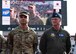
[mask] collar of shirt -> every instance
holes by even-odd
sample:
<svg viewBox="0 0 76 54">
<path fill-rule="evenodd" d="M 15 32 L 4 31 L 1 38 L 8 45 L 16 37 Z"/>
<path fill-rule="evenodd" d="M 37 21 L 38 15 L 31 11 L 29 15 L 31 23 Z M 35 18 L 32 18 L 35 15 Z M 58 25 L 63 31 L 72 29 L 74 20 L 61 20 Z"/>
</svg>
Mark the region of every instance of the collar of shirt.
<svg viewBox="0 0 76 54">
<path fill-rule="evenodd" d="M 60 30 L 57 30 L 52 27 L 52 30 L 58 32 L 59 32 L 63 29 L 61 27 Z"/>
<path fill-rule="evenodd" d="M 29 32 L 30 30 L 29 26 L 28 29 L 22 30 L 24 29 L 22 29 L 18 26 L 16 29 L 21 32 Z"/>
</svg>

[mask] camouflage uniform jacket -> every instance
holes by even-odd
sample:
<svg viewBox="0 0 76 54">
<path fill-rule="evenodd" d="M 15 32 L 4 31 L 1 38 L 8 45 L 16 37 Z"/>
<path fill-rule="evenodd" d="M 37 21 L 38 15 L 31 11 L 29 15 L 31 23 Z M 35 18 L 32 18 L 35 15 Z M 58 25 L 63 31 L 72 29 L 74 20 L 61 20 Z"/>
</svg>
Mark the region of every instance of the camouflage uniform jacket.
<svg viewBox="0 0 76 54">
<path fill-rule="evenodd" d="M 40 16 L 36 15 L 37 16 L 30 16 L 32 15 L 29 16 L 30 22 L 29 20 L 29 25 L 44 25 L 43 21 L 42 21 Z"/>
<path fill-rule="evenodd" d="M 37 43 L 38 43 L 37 37 L 35 33 L 32 29 L 29 28 L 29 30 L 23 30 L 19 27 L 15 28 L 17 29 L 11 31 L 8 36 L 7 40 L 8 42 L 8 46 L 10 50 L 10 54 L 34 54 L 37 47 Z"/>
</svg>

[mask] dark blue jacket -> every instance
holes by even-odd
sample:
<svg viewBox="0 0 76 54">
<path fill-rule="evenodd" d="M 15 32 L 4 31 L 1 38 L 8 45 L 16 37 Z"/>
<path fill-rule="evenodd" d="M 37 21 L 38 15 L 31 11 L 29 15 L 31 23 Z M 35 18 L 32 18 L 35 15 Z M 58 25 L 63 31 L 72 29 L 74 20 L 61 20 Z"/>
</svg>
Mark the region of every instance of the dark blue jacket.
<svg viewBox="0 0 76 54">
<path fill-rule="evenodd" d="M 40 46 L 39 47 L 41 51 L 42 54 L 63 54 L 65 52 L 68 54 L 70 50 L 71 44 L 70 40 L 70 36 L 69 33 L 61 28 L 59 31 L 55 30 L 53 27 L 44 32 L 41 38 L 40 42 Z"/>
</svg>

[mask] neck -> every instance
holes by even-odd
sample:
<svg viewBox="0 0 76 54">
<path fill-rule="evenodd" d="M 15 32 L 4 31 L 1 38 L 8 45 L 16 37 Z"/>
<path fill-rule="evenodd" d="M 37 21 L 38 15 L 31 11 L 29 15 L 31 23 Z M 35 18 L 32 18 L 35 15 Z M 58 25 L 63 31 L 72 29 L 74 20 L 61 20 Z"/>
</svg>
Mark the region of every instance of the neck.
<svg viewBox="0 0 76 54">
<path fill-rule="evenodd" d="M 36 16 L 36 12 L 34 11 L 30 13 L 32 16 Z"/>
<path fill-rule="evenodd" d="M 20 25 L 21 29 L 26 30 L 24 29 L 28 29 L 28 25 Z"/>
<path fill-rule="evenodd" d="M 57 25 L 52 27 L 56 30 L 60 30 L 61 25 L 60 27 L 60 25 Z"/>
</svg>

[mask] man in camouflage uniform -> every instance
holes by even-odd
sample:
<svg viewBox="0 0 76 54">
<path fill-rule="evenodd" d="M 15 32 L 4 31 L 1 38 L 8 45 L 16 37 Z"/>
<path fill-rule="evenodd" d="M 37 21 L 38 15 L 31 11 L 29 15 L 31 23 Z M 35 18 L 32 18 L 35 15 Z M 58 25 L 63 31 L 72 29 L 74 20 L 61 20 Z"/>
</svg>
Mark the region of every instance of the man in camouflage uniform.
<svg viewBox="0 0 76 54">
<path fill-rule="evenodd" d="M 31 28 L 30 29 L 28 25 L 29 19 L 29 15 L 28 14 L 30 13 L 26 12 L 20 12 L 19 17 L 19 26 L 17 27 L 9 33 L 7 38 L 8 44 L 8 48 L 10 49 L 10 53 L 8 54 L 35 54 L 35 52 L 37 48 L 37 44 L 38 42 L 36 34 Z"/>
<path fill-rule="evenodd" d="M 32 4 L 32 3 L 28 5 L 28 10 L 30 14 L 29 15 L 29 20 L 30 18 L 29 25 L 43 25 L 44 24 L 42 20 L 41 21 L 41 17 L 37 11 L 36 8 L 35 4 Z"/>
</svg>

